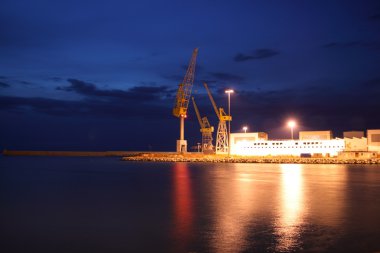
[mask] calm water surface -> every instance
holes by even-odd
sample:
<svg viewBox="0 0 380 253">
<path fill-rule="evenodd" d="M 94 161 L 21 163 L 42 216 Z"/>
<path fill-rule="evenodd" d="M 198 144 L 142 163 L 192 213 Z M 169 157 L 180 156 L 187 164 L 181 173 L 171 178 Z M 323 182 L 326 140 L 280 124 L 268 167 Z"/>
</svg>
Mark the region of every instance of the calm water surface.
<svg viewBox="0 0 380 253">
<path fill-rule="evenodd" d="M 0 246 L 1 252 L 380 252 L 380 165 L 308 165 L 286 164 L 221 164 L 199 163 L 143 163 L 123 162 L 116 158 L 5 157 L 0 157 L 0 229 L 1 233 Z"/>
</svg>

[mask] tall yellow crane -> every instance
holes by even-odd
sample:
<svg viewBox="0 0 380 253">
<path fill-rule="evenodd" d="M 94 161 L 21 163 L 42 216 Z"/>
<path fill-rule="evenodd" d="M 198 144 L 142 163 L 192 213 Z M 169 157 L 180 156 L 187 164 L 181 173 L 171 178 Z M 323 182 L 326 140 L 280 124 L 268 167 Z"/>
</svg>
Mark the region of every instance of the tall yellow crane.
<svg viewBox="0 0 380 253">
<path fill-rule="evenodd" d="M 180 137 L 177 141 L 177 147 L 176 149 L 178 153 L 182 153 L 187 152 L 187 142 L 184 138 L 184 120 L 187 116 L 187 111 L 190 98 L 193 84 L 194 80 L 196 60 L 198 52 L 198 48 L 195 48 L 192 55 L 187 71 L 182 83 L 179 84 L 178 90 L 176 96 L 175 104 L 172 112 L 174 116 L 180 118 Z"/>
<path fill-rule="evenodd" d="M 219 120 L 216 142 L 216 154 L 228 154 L 229 145 L 228 140 L 228 134 L 226 124 L 227 121 L 232 121 L 232 116 L 226 114 L 223 108 L 222 107 L 218 108 L 217 107 L 215 102 L 209 89 L 207 84 L 204 81 L 204 86 L 206 89 L 211 102 L 213 106 L 215 112 Z"/>
<path fill-rule="evenodd" d="M 202 152 L 205 153 L 213 153 L 213 147 L 212 140 L 213 142 L 212 134 L 214 131 L 214 127 L 210 125 L 210 124 L 207 117 L 201 117 L 197 106 L 195 102 L 194 97 L 192 97 L 193 106 L 196 113 L 197 117 L 200 127 L 200 131 L 202 134 Z"/>
</svg>

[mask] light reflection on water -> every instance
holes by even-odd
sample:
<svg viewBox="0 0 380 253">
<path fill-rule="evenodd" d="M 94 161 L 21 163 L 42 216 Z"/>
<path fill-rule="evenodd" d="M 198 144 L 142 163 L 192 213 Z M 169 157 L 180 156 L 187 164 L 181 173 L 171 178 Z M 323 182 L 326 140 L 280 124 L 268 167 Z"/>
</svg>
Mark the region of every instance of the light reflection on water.
<svg viewBox="0 0 380 253">
<path fill-rule="evenodd" d="M 240 172 L 231 174 L 231 171 L 227 170 L 221 170 L 216 178 L 214 185 L 211 185 L 213 193 L 213 206 L 215 214 L 214 217 L 215 221 L 213 229 L 214 233 L 211 239 L 211 248 L 216 252 L 236 252 L 236 249 L 244 249 L 248 246 L 247 237 L 247 228 L 252 217 L 257 204 L 255 200 L 256 194 L 254 181 L 250 173 Z M 234 166 L 233 170 L 238 168 Z"/>
<path fill-rule="evenodd" d="M 4 218 L 0 220 L 2 243 L 6 252 L 55 252 L 61 248 L 68 252 L 380 252 L 380 220 L 378 216 L 380 212 L 380 167 L 360 165 L 230 164 L 174 163 L 128 163 L 109 158 L 47 158 L 25 157 L 21 158 L 0 158 L 0 207 Z"/>
<path fill-rule="evenodd" d="M 315 219 L 316 223 L 322 226 L 328 226 L 334 228 L 340 227 L 344 221 L 349 202 L 348 204 L 346 197 L 349 186 L 347 181 L 349 171 L 345 165 L 331 165 L 327 166 L 321 166 L 321 168 L 313 171 L 313 175 L 304 175 L 304 177 L 308 178 L 308 190 L 306 194 L 312 210 L 312 218 Z"/>
<path fill-rule="evenodd" d="M 299 235 L 304 216 L 307 211 L 307 208 L 304 201 L 304 194 L 302 172 L 302 165 L 298 164 L 280 164 L 281 174 L 281 186 L 280 191 L 281 199 L 278 217 L 276 224 L 276 233 L 278 237 L 278 243 L 276 247 L 277 251 L 289 250 L 297 245 L 300 235 Z"/>
<path fill-rule="evenodd" d="M 220 164 L 206 170 L 208 180 L 205 189 L 210 194 L 207 203 L 202 203 L 212 212 L 208 214 L 211 221 L 208 230 L 209 249 L 214 252 L 234 252 L 248 250 L 254 248 L 265 248 L 270 252 L 288 252 L 302 249 L 304 245 L 302 235 L 310 224 L 310 219 L 316 221 L 313 225 L 316 230 L 324 226 L 330 227 L 330 233 L 335 233 L 334 228 L 339 228 L 344 218 L 346 174 L 347 170 L 332 166 L 313 171 L 311 176 L 305 165 L 297 164 L 282 164 L 271 167 L 267 165 L 229 164 L 228 169 L 220 169 Z M 186 248 L 196 232 L 196 224 L 191 224 L 201 218 L 199 214 L 195 212 L 191 179 L 191 169 L 185 164 L 179 163 L 175 165 L 174 179 L 175 229 L 177 236 L 181 237 L 181 249 Z M 328 239 L 323 246 L 311 247 L 312 250 L 322 250 L 328 248 L 333 242 L 330 237 L 335 235 L 320 235 L 320 240 Z M 265 244 L 261 241 L 263 236 L 273 238 Z"/>
<path fill-rule="evenodd" d="M 186 247 L 188 247 L 193 231 L 193 205 L 191 183 L 190 173 L 186 163 L 176 163 L 173 167 L 173 188 L 174 220 L 174 237 L 177 238 L 178 246 L 177 250 L 181 252 L 185 251 Z"/>
</svg>

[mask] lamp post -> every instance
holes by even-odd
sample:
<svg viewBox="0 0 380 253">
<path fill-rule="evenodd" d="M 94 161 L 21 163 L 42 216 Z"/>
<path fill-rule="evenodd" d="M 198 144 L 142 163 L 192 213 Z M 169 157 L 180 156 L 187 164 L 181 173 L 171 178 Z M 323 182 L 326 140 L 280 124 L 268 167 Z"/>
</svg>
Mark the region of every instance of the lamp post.
<svg viewBox="0 0 380 253">
<path fill-rule="evenodd" d="M 293 141 L 293 130 L 296 125 L 296 122 L 294 120 L 290 120 L 289 122 L 288 120 L 288 127 L 290 127 L 291 133 L 291 138 Z"/>
<path fill-rule="evenodd" d="M 229 120 L 228 123 L 228 156 L 230 156 L 230 149 L 231 151 L 230 146 L 231 146 L 230 141 L 231 126 L 230 124 L 231 120 Z M 225 89 L 225 93 L 227 93 L 228 97 L 228 116 L 231 116 L 230 109 L 230 94 L 234 92 L 234 90 L 230 89 L 226 90 Z"/>
<path fill-rule="evenodd" d="M 242 128 L 244 132 L 245 133 L 246 133 L 248 128 L 247 126 L 243 126 L 243 128 Z"/>
</svg>

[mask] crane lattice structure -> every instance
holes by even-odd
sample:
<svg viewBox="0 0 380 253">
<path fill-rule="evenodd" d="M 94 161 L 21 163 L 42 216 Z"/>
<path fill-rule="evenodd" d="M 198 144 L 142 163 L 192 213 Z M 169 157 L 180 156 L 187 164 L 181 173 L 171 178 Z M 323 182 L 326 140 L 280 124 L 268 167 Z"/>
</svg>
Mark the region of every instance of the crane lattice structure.
<svg viewBox="0 0 380 253">
<path fill-rule="evenodd" d="M 204 81 L 204 85 L 207 91 L 209 97 L 213 106 L 215 112 L 219 120 L 219 121 L 216 140 L 216 154 L 228 154 L 229 145 L 228 140 L 228 133 L 226 125 L 226 121 L 232 121 L 232 117 L 231 116 L 226 114 L 223 108 L 221 107 L 218 109 L 210 91 L 207 84 Z"/>
<path fill-rule="evenodd" d="M 172 112 L 174 116 L 180 118 L 180 137 L 177 141 L 177 152 L 182 153 L 187 152 L 187 142 L 184 138 L 184 120 L 187 116 L 187 111 L 190 98 L 193 84 L 194 80 L 196 60 L 198 52 L 198 48 L 195 48 L 192 55 L 187 71 L 182 83 L 179 84 L 178 90 L 176 96 L 175 104 Z"/>
<path fill-rule="evenodd" d="M 201 128 L 200 127 L 200 131 L 202 134 L 202 152 L 205 153 L 213 153 L 213 147 L 212 140 L 213 142 L 212 134 L 214 131 L 214 127 L 210 125 L 210 124 L 207 117 L 201 117 L 197 106 L 195 102 L 194 97 L 192 97 L 193 106 L 196 113 L 199 124 Z"/>
</svg>

